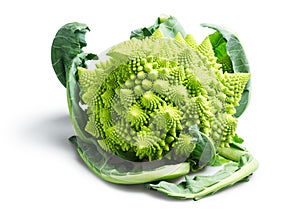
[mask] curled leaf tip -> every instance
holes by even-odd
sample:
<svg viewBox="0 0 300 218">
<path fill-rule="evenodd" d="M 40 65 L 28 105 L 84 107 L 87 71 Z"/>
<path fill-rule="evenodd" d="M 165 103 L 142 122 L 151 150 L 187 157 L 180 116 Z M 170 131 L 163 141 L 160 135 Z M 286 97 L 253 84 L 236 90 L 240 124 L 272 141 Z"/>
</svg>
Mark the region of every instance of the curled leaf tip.
<svg viewBox="0 0 300 218">
<path fill-rule="evenodd" d="M 51 51 L 51 59 L 52 65 L 57 77 L 62 84 L 62 85 L 66 87 L 66 79 L 67 75 L 66 75 L 70 68 L 73 60 L 78 54 L 83 53 L 82 48 L 86 46 L 87 44 L 85 40 L 85 36 L 86 32 L 90 31 L 87 25 L 82 23 L 77 22 L 74 22 L 63 25 L 56 34 L 52 44 Z"/>
</svg>

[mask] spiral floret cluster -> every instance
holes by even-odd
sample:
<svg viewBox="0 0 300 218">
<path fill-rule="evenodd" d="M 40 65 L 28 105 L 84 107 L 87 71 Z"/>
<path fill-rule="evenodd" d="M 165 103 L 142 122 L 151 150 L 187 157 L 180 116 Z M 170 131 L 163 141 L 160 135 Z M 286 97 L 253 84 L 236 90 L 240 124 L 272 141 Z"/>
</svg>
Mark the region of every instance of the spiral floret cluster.
<svg viewBox="0 0 300 218">
<path fill-rule="evenodd" d="M 221 74 L 218 65 L 202 52 L 210 49 L 203 49 L 204 45 L 197 47 L 190 36 L 185 45 L 179 35 L 176 40 L 157 38 L 152 38 L 141 40 L 132 39 L 114 47 L 108 52 L 110 59 L 98 64 L 95 70 L 88 70 L 80 67 L 78 73 L 82 100 L 87 106 L 87 113 L 88 119 L 85 130 L 95 138 L 102 149 L 133 160 L 144 161 L 160 160 L 173 149 L 173 155 L 168 158 L 188 157 L 194 148 L 193 139 L 188 133 L 188 128 L 196 124 L 201 132 L 211 137 L 215 143 L 221 146 L 228 146 L 231 138 L 235 133 L 237 122 L 232 115 L 241 91 L 248 79 L 243 77 L 243 84 L 241 85 L 237 76 L 232 80 L 230 76 Z M 239 92 L 235 93 L 236 85 Z M 228 83 L 232 88 L 226 88 Z"/>
</svg>

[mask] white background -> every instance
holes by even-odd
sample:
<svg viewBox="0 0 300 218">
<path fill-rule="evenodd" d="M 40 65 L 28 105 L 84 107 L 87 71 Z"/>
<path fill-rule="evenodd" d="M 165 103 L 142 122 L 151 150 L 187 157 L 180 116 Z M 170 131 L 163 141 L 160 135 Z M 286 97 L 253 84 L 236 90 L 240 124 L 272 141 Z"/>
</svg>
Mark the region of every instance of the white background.
<svg viewBox="0 0 300 218">
<path fill-rule="evenodd" d="M 142 217 L 274 217 L 299 217 L 299 160 L 299 93 L 299 8 L 296 1 L 287 0 L 283 1 L 189 1 L 166 0 L 138 1 L 89 1 L 85 0 L 59 1 L 16 1 L 12 0 L 0 3 L 0 43 L 0 83 L 1 109 L 0 132 L 1 136 L 0 149 L 0 217 L 6 218 L 15 217 Z M 200 42 L 209 31 L 198 25 L 203 22 L 219 24 L 228 27 L 236 32 L 242 42 L 249 60 L 252 73 L 252 97 L 250 106 L 240 120 L 238 132 L 246 140 L 245 145 L 260 162 L 260 166 L 248 183 L 242 183 L 196 202 L 171 199 L 157 192 L 144 189 L 143 186 L 120 186 L 105 182 L 96 177 L 82 162 L 67 138 L 73 134 L 72 126 L 69 120 L 65 90 L 58 81 L 52 69 L 50 58 L 50 50 L 53 38 L 59 28 L 66 23 L 76 21 L 88 24 L 91 30 L 87 35 L 88 46 L 85 51 L 98 53 L 115 44 L 128 39 L 131 30 L 152 24 L 161 13 L 175 15 L 188 32 L 195 34 Z"/>
</svg>

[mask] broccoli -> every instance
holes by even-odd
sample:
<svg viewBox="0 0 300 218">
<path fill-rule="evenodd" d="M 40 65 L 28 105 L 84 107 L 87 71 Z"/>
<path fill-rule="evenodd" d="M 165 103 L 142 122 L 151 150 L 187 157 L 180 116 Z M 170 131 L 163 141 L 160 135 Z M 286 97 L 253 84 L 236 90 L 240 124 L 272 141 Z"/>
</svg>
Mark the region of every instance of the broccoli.
<svg viewBox="0 0 300 218">
<path fill-rule="evenodd" d="M 191 34 L 186 34 L 177 19 L 171 16 L 158 19 L 153 26 L 132 31 L 130 39 L 112 47 L 106 53 L 105 60 L 97 61 L 93 69 L 87 68 L 87 61 L 98 59 L 97 55 L 83 52 L 82 48 L 86 45 L 84 35 L 89 29 L 85 24 L 71 23 L 62 27 L 57 34 L 52 47 L 52 61 L 54 69 L 61 83 L 66 86 L 70 117 L 77 135 L 70 138 L 82 159 L 92 171 L 102 179 L 119 184 L 144 184 L 148 187 L 177 198 L 197 200 L 246 178 L 257 169 L 258 163 L 248 151 L 241 145 L 243 141 L 236 133 L 238 117 L 244 112 L 249 101 L 250 77 L 248 63 L 243 50 L 236 36 L 219 26 L 203 24 L 217 31 L 208 36 L 199 44 Z M 186 176 L 183 182 L 176 184 L 164 181 L 186 175 L 190 172 L 199 171 L 207 165 L 216 166 L 221 165 L 225 166 L 211 177 L 196 176 L 192 178 Z"/>
<path fill-rule="evenodd" d="M 95 70 L 90 70 L 80 67 L 78 71 L 80 87 L 83 101 L 88 107 L 89 120 L 86 125 L 85 130 L 98 139 L 98 143 L 104 150 L 116 153 L 133 153 L 141 160 L 147 160 L 162 159 L 174 146 L 176 151 L 184 153 L 191 153 L 193 147 L 191 142 L 193 138 L 185 134 L 191 125 L 198 125 L 199 131 L 210 136 L 216 146 L 229 147 L 236 130 L 237 120 L 233 115 L 239 100 L 250 75 L 245 73 L 223 74 L 213 55 L 212 46 L 205 41 L 199 45 L 195 43 L 191 35 L 186 36 L 184 45 L 179 33 L 174 40 L 161 37 L 154 37 L 141 40 L 131 39 L 112 48 L 107 54 L 111 58 L 104 63 L 98 64 Z"/>
</svg>

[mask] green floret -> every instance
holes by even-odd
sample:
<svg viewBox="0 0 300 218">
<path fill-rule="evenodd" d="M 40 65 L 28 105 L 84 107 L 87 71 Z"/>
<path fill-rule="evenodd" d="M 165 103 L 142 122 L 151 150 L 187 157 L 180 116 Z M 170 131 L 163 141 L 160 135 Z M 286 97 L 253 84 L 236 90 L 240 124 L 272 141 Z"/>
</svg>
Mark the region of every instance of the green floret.
<svg viewBox="0 0 300 218">
<path fill-rule="evenodd" d="M 161 159 L 163 156 L 164 150 L 168 151 L 169 150 L 168 146 L 164 146 L 164 141 L 163 141 L 152 132 L 146 132 L 140 131 L 142 132 L 139 132 L 137 137 L 133 146 L 136 151 L 136 155 L 141 159 L 145 158 L 145 157 L 151 161 L 155 159 Z"/>
<path fill-rule="evenodd" d="M 194 149 L 195 148 L 195 144 L 193 142 L 193 137 L 189 135 L 185 134 L 181 134 L 178 139 L 177 142 L 174 143 L 174 149 L 173 147 L 175 159 L 181 158 L 180 159 L 184 158 L 186 159 L 182 161 L 184 161 L 188 158 Z"/>
<path fill-rule="evenodd" d="M 141 102 L 142 106 L 151 111 L 155 109 L 158 109 L 164 102 L 158 95 L 151 91 L 146 91 L 141 98 Z"/>
<path fill-rule="evenodd" d="M 129 123 L 130 121 L 131 126 L 135 128 L 135 129 L 139 129 L 146 125 L 147 125 L 149 117 L 148 116 L 145 110 L 143 110 L 140 106 L 136 105 L 132 105 L 128 110 L 127 113 L 127 119 Z"/>
</svg>

